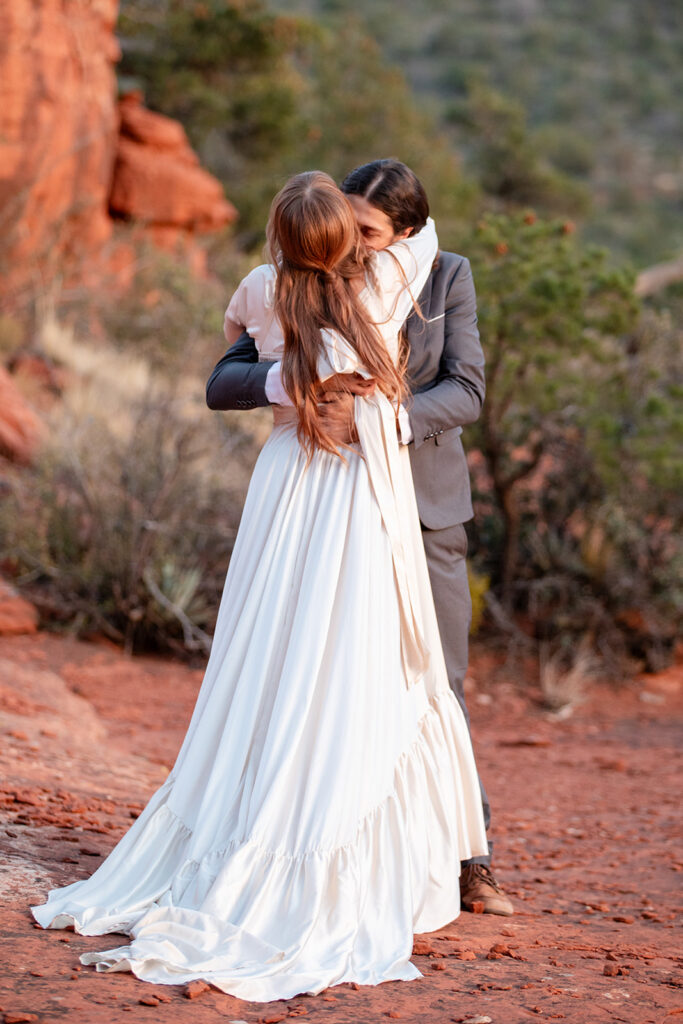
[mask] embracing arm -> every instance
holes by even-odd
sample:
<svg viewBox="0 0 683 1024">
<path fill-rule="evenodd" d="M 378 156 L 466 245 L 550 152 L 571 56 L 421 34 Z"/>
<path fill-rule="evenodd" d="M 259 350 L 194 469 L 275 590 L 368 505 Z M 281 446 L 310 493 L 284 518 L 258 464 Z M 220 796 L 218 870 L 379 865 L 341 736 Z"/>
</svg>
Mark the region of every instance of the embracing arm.
<svg viewBox="0 0 683 1024">
<path fill-rule="evenodd" d="M 214 368 L 206 385 L 206 401 L 209 408 L 215 410 L 247 409 L 268 406 L 270 402 L 266 392 L 266 379 L 272 363 L 258 361 L 258 354 L 255 343 L 248 333 L 243 332 L 235 343 L 228 350 Z"/>
<path fill-rule="evenodd" d="M 477 327 L 476 296 L 469 261 L 463 258 L 456 268 L 446 291 L 445 312 L 445 339 L 439 374 L 431 387 L 414 395 L 409 417 L 416 448 L 429 438 L 453 428 L 475 422 L 479 418 L 485 395 L 484 356 Z"/>
</svg>

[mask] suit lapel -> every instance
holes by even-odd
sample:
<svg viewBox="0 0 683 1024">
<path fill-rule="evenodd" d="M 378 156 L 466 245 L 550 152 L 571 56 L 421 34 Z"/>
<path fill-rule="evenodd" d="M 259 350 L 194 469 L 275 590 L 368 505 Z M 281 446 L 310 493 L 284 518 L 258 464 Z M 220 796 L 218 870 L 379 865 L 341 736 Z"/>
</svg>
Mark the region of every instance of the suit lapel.
<svg viewBox="0 0 683 1024">
<path fill-rule="evenodd" d="M 413 375 L 413 371 L 420 365 L 422 354 L 429 341 L 431 332 L 429 324 L 432 314 L 431 309 L 433 292 L 434 272 L 432 272 L 418 298 L 418 304 L 425 320 L 420 319 L 414 311 L 406 322 L 406 329 L 409 345 L 409 355 L 407 367 L 407 372 L 409 377 Z"/>
</svg>

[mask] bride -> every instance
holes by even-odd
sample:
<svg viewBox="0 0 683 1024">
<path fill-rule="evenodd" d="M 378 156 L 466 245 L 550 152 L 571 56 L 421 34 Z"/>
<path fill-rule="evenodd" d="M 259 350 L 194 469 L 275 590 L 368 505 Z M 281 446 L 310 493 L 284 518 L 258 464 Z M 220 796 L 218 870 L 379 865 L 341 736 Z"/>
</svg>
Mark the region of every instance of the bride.
<svg viewBox="0 0 683 1024">
<path fill-rule="evenodd" d="M 47 902 L 31 909 L 43 928 L 72 927 L 81 934 L 125 933 L 128 944 L 80 956 L 99 971 L 129 970 L 145 981 L 170 985 L 201 978 L 226 992 L 254 1002 L 283 999 L 346 982 L 369 984 L 421 976 L 410 960 L 414 933 L 439 929 L 459 914 L 459 862 L 487 851 L 479 789 L 467 725 L 447 679 L 430 589 L 406 447 L 398 445 L 395 413 L 404 391 L 398 333 L 427 277 L 438 248 L 434 225 L 380 253 L 365 251 L 350 204 L 328 176 L 316 171 L 294 176 L 274 199 L 267 230 L 272 263 L 257 268 L 240 284 L 225 314 L 229 339 L 247 327 L 264 359 L 282 359 L 283 383 L 295 407 L 275 407 L 275 426 L 256 463 L 222 596 L 210 658 L 188 730 L 172 771 L 134 823 L 92 877 L 50 892 Z M 374 381 L 354 401 L 358 442 L 337 450 L 318 407 L 325 381 L 341 374 Z"/>
</svg>

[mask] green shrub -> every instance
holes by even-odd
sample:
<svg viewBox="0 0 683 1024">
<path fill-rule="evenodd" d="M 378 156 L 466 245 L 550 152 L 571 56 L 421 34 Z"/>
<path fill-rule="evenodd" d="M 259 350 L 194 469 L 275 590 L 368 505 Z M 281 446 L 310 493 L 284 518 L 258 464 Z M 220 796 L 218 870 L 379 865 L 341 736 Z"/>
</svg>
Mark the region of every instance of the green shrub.
<svg viewBox="0 0 683 1024">
<path fill-rule="evenodd" d="M 472 152 L 472 162 L 476 177 L 485 193 L 512 208 L 532 204 L 544 212 L 574 216 L 586 213 L 589 206 L 589 194 L 583 186 L 552 166 L 543 156 L 527 127 L 526 114 L 522 105 L 474 79 L 470 85 L 467 96 L 450 108 L 450 120 L 464 132 Z"/>
<path fill-rule="evenodd" d="M 474 566 L 491 574 L 493 593 L 500 595 L 509 612 L 520 611 L 531 619 L 539 639 L 592 635 L 605 654 L 628 653 L 653 666 L 661 664 L 671 651 L 683 607 L 681 529 L 683 525 L 683 371 L 681 335 L 666 316 L 640 312 L 632 293 L 633 275 L 628 269 L 610 267 L 604 252 L 579 245 L 568 222 L 542 221 L 530 213 L 484 217 L 469 245 L 479 297 L 479 318 L 487 360 L 487 397 L 480 420 L 471 431 L 472 442 L 484 455 L 486 474 L 479 478 L 473 541 Z"/>
<path fill-rule="evenodd" d="M 181 120 L 206 166 L 221 179 L 240 214 L 236 235 L 243 248 L 254 248 L 262 241 L 271 198 L 290 175 L 319 166 L 340 181 L 355 165 L 383 156 L 396 156 L 417 167 L 441 216 L 442 232 L 449 220 L 453 231 L 462 230 L 477 191 L 472 183 L 463 182 L 457 157 L 438 130 L 431 112 L 415 100 L 400 69 L 385 62 L 378 46 L 353 16 L 331 29 L 310 18 L 272 13 L 261 0 L 247 5 L 216 0 L 166 0 L 154 5 L 141 0 L 123 0 L 119 28 L 123 50 L 121 73 L 127 85 L 141 86 L 151 107 Z"/>
</svg>

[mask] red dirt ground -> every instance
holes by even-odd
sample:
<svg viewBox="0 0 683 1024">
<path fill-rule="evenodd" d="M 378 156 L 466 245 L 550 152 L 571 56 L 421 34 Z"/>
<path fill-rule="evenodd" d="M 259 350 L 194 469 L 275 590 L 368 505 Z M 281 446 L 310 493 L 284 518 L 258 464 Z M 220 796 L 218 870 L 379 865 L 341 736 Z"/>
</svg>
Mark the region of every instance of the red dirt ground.
<svg viewBox="0 0 683 1024">
<path fill-rule="evenodd" d="M 4 908 L 0 930 L 0 1010 L 6 1023 L 68 1021 L 79 1024 L 274 1022 L 300 1016 L 313 1024 L 378 1024 L 390 1018 L 423 1024 L 462 1022 L 517 1024 L 531 1020 L 589 1024 L 617 1021 L 632 1024 L 683 1024 L 680 915 L 683 860 L 680 829 L 683 666 L 618 687 L 596 684 L 570 717 L 558 720 L 544 711 L 536 694 L 512 680 L 513 671 L 485 652 L 474 652 L 469 696 L 478 761 L 495 809 L 495 870 L 517 907 L 513 919 L 466 914 L 436 934 L 416 938 L 414 961 L 425 975 L 421 980 L 363 988 L 341 985 L 320 995 L 269 1004 L 249 1004 L 209 988 L 190 999 L 186 986 L 153 986 L 125 973 L 99 974 L 78 964 L 79 953 L 107 947 L 102 938 L 39 929 L 31 920 L 28 904 L 42 901 L 48 889 L 86 876 L 109 850 L 168 772 L 188 722 L 203 672 L 162 659 L 130 658 L 107 646 L 41 635 L 0 639 L 0 894 Z"/>
</svg>

